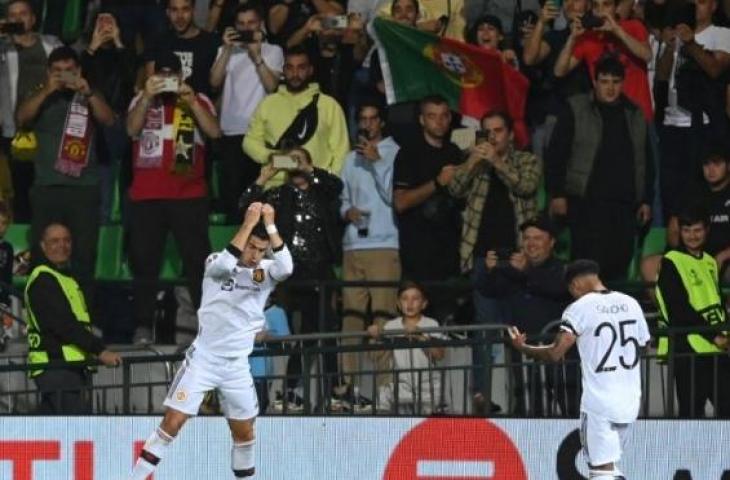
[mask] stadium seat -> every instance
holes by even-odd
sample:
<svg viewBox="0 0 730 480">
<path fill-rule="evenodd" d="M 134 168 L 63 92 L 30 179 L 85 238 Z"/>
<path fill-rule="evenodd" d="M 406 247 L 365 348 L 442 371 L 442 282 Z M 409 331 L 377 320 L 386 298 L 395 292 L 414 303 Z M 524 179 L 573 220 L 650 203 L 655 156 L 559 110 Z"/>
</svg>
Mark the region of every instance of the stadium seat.
<svg viewBox="0 0 730 480">
<path fill-rule="evenodd" d="M 209 225 L 209 235 L 211 246 L 213 251 L 220 251 L 228 245 L 238 229 L 238 226 L 234 225 Z"/>
<path fill-rule="evenodd" d="M 640 266 L 643 258 L 655 255 L 662 255 L 666 248 L 666 228 L 662 227 L 652 227 L 637 247 L 634 253 L 634 256 L 629 267 L 628 276 L 628 280 L 641 280 Z"/>
<path fill-rule="evenodd" d="M 19 253 L 30 249 L 30 224 L 11 224 L 8 229 L 5 235 L 5 239 L 11 244 L 15 255 Z M 13 286 L 19 289 L 23 289 L 27 280 L 27 275 L 13 275 Z"/>
<path fill-rule="evenodd" d="M 122 225 L 105 225 L 100 227 L 97 253 L 97 257 L 95 269 L 95 277 L 99 280 L 125 280 L 130 278 L 128 270 L 123 268 L 125 261 L 123 242 L 124 234 Z"/>
</svg>

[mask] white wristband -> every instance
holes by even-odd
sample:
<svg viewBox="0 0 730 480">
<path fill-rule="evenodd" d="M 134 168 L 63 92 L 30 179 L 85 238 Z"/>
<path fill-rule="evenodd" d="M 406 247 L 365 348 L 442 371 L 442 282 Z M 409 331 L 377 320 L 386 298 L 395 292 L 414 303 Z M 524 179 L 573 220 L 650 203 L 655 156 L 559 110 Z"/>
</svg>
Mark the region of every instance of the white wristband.
<svg viewBox="0 0 730 480">
<path fill-rule="evenodd" d="M 274 234 L 278 233 L 278 230 L 275 224 L 270 224 L 265 226 L 266 232 L 269 234 Z"/>
</svg>

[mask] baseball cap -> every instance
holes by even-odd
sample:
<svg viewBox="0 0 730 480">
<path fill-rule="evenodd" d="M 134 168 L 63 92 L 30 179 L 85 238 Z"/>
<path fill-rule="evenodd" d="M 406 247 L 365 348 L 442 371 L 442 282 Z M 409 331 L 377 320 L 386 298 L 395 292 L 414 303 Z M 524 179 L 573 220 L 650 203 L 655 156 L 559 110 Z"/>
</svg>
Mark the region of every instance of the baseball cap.
<svg viewBox="0 0 730 480">
<path fill-rule="evenodd" d="M 159 72 L 164 69 L 168 69 L 175 73 L 180 73 L 182 70 L 182 65 L 179 57 L 174 52 L 167 50 L 162 50 L 155 58 L 155 72 Z"/>
<path fill-rule="evenodd" d="M 542 215 L 537 217 L 530 219 L 524 222 L 520 227 L 520 231 L 523 232 L 528 228 L 533 227 L 548 233 L 551 237 L 555 238 L 557 234 L 557 229 L 553 222 L 546 216 Z"/>
</svg>

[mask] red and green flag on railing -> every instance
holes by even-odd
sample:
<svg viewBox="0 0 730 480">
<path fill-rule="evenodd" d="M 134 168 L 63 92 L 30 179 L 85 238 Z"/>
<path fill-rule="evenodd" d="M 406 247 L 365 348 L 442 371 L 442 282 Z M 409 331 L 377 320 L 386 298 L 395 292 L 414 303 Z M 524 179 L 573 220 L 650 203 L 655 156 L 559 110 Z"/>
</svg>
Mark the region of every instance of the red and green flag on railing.
<svg viewBox="0 0 730 480">
<path fill-rule="evenodd" d="M 525 106 L 529 81 L 518 71 L 503 61 L 499 53 L 447 38 L 441 37 L 381 18 L 375 18 L 373 25 L 379 50 L 388 104 L 406 101 L 414 101 L 428 95 L 439 94 L 445 97 L 452 108 L 463 115 L 477 119 L 490 110 L 498 110 L 509 114 L 515 124 L 515 143 L 522 148 L 528 143 L 528 134 L 524 119 Z"/>
</svg>

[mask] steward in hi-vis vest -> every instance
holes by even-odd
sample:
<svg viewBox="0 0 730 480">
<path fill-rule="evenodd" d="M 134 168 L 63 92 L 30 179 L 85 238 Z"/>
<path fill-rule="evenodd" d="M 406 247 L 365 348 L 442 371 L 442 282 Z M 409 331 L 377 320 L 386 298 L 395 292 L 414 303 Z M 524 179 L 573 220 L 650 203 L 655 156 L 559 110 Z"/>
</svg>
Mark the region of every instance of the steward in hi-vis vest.
<svg viewBox="0 0 730 480">
<path fill-rule="evenodd" d="M 718 267 L 714 258 L 703 250 L 708 230 L 706 215 L 699 209 L 688 209 L 679 217 L 681 248 L 666 253 L 662 261 L 656 291 L 656 295 L 662 318 L 659 322 L 670 328 L 721 326 L 726 324 L 727 320 L 719 285 Z M 716 416 L 730 417 L 730 384 L 723 378 L 730 369 L 730 360 L 725 352 L 728 340 L 725 332 L 709 332 L 700 330 L 696 333 L 685 333 L 660 338 L 657 352 L 658 356 L 666 356 L 670 341 L 674 341 L 674 369 L 680 417 L 704 417 L 706 400 L 714 405 Z"/>
<path fill-rule="evenodd" d="M 40 398 L 39 413 L 48 414 L 78 414 L 91 413 L 91 371 L 85 363 L 95 355 L 103 363 L 110 366 L 118 365 L 122 359 L 118 354 L 107 350 L 103 342 L 91 333 L 90 318 L 83 293 L 78 284 L 69 274 L 67 269 L 71 253 L 71 238 L 69 230 L 61 224 L 53 223 L 44 229 L 40 244 L 47 262 L 35 267 L 29 277 L 25 290 L 25 304 L 28 312 L 29 372 L 41 394 Z"/>
</svg>

